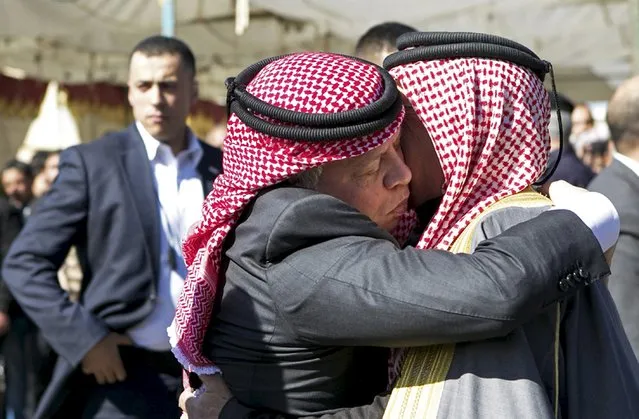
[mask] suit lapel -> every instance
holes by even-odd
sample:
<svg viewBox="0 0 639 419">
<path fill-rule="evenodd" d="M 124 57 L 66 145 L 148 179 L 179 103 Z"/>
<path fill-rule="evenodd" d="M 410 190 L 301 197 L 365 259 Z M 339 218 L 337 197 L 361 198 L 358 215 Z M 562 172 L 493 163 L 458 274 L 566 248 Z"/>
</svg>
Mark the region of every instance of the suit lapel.
<svg viewBox="0 0 639 419">
<path fill-rule="evenodd" d="M 200 141 L 200 146 L 201 144 L 203 152 L 199 164 L 198 162 L 197 170 L 202 182 L 202 185 L 205 197 L 209 194 L 212 189 L 214 179 L 221 173 L 222 164 L 220 151 L 209 146 Z"/>
<path fill-rule="evenodd" d="M 123 164 L 138 218 L 144 232 L 145 240 L 153 262 L 154 278 L 158 278 L 157 271 L 159 264 L 160 225 L 154 179 L 144 144 L 134 124 L 128 127 L 128 135 L 123 141 L 122 154 Z"/>
</svg>

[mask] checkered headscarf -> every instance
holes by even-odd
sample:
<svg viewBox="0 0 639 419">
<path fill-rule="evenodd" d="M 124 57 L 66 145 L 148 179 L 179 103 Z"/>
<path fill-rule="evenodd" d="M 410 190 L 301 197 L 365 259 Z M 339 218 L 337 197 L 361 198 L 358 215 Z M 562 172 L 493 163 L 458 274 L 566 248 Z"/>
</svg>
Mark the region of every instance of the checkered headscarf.
<svg viewBox="0 0 639 419">
<path fill-rule="evenodd" d="M 447 250 L 464 229 L 490 205 L 505 197 L 524 190 L 538 179 L 546 168 L 550 143 L 548 128 L 550 113 L 549 99 L 542 82 L 529 70 L 507 62 L 480 58 L 462 58 L 416 62 L 399 66 L 391 70 L 400 90 L 404 93 L 430 136 L 442 167 L 445 183 L 441 204 L 422 235 L 417 247 L 423 249 L 435 248 Z M 397 354 L 391 362 L 391 382 L 398 371 L 402 356 Z"/>
<path fill-rule="evenodd" d="M 212 362 L 202 354 L 202 345 L 224 277 L 220 269 L 223 241 L 234 227 L 244 208 L 263 189 L 276 184 L 298 173 L 329 162 L 359 156 L 381 145 L 398 131 L 404 116 L 403 109 L 395 120 L 385 129 L 363 137 L 332 141 L 311 142 L 307 141 L 294 141 L 271 137 L 248 127 L 233 113 L 227 124 L 227 136 L 224 142 L 223 173 L 215 179 L 213 189 L 204 202 L 201 221 L 193 227 L 183 245 L 183 252 L 188 269 L 188 274 L 179 300 L 175 319 L 169 331 L 174 354 L 187 370 L 200 374 L 208 374 L 217 371 Z M 379 99 L 385 87 L 377 67 L 349 58 L 329 53 L 300 53 L 287 56 L 266 65 L 247 86 L 247 91 L 257 98 L 277 107 L 304 113 L 333 113 L 362 108 Z"/>
</svg>

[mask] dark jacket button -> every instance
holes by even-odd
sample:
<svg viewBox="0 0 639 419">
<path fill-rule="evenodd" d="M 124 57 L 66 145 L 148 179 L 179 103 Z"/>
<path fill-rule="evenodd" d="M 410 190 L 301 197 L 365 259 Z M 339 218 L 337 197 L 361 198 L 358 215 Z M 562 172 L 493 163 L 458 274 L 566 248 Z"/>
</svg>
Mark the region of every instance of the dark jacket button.
<svg viewBox="0 0 639 419">
<path fill-rule="evenodd" d="M 576 272 L 567 275 L 568 279 L 569 282 L 574 286 L 575 286 L 580 283 L 583 279 L 582 277 L 578 275 L 577 271 L 574 271 Z"/>
<path fill-rule="evenodd" d="M 585 269 L 580 267 L 577 271 L 577 275 L 583 279 L 590 279 L 590 275 Z"/>
</svg>

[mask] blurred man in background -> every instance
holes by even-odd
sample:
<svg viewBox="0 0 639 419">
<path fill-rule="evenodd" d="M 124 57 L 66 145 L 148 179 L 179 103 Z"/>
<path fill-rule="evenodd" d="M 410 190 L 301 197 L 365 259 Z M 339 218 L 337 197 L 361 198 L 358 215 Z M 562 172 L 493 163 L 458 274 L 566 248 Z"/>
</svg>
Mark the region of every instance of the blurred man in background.
<svg viewBox="0 0 639 419">
<path fill-rule="evenodd" d="M 610 131 L 612 141 L 616 149 L 612 163 L 595 178 L 589 188 L 608 197 L 616 207 L 621 221 L 621 230 L 614 257 L 612 261 L 609 289 L 617 306 L 623 325 L 636 355 L 639 356 L 639 286 L 639 77 L 634 77 L 621 85 L 614 94 L 608 105 L 607 121 Z"/>
<path fill-rule="evenodd" d="M 0 335 L 3 340 L 2 350 L 5 360 L 5 375 L 6 385 L 4 414 L 7 419 L 27 419 L 32 417 L 38 399 L 42 392 L 49 374 L 44 372 L 47 349 L 36 326 L 27 316 L 10 292 L 5 283 L 4 278 L 0 275 Z M 0 196 L 0 263 L 4 258 L 11 245 L 22 229 L 32 209 L 32 191 L 33 176 L 31 167 L 25 163 L 12 159 L 0 171 L 1 184 L 4 196 Z"/>
<path fill-rule="evenodd" d="M 552 111 L 550 117 L 549 128 L 551 140 L 551 150 L 548 162 L 549 167 L 553 167 L 558 159 L 560 159 L 557 168 L 549 180 L 549 182 L 560 180 L 566 181 L 572 185 L 585 188 L 595 176 L 591 169 L 580 160 L 570 140 L 573 127 L 571 121 L 571 113 L 573 113 L 573 105 L 569 99 L 559 93 L 557 101 L 552 93 L 550 94 Z M 561 123 L 563 130 L 563 148 L 560 156 L 560 145 L 561 141 L 559 121 L 557 115 L 557 108 L 561 115 Z"/>
<path fill-rule="evenodd" d="M 356 45 L 354 55 L 358 57 L 369 61 L 382 67 L 383 60 L 389 55 L 397 50 L 396 43 L 398 37 L 406 33 L 418 31 L 417 29 L 401 23 L 395 22 L 386 22 L 374 26 L 361 36 Z"/>
<path fill-rule="evenodd" d="M 59 159 L 60 151 L 39 151 L 35 153 L 31 163 L 34 179 L 33 178 L 32 192 L 35 199 L 39 198 L 43 195 L 50 189 L 53 182 L 57 176 L 58 172 Z"/>
</svg>

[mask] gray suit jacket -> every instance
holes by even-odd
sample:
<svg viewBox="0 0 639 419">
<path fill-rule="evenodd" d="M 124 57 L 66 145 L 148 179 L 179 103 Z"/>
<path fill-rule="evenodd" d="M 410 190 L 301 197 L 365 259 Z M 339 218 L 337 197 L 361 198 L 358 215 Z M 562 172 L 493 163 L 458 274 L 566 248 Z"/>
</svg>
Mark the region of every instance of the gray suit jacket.
<svg viewBox="0 0 639 419">
<path fill-rule="evenodd" d="M 337 199 L 303 189 L 283 187 L 263 193 L 245 213 L 234 234 L 228 241 L 226 283 L 219 311 L 211 327 L 205 351 L 220 366 L 236 400 L 245 405 L 299 416 L 329 413 L 341 408 L 369 402 L 382 390 L 386 373 L 385 353 L 378 348 L 417 346 L 439 343 L 486 339 L 507 334 L 559 299 L 572 295 L 585 284 L 607 275 L 608 267 L 592 234 L 573 214 L 565 211 L 553 211 L 507 231 L 496 239 L 482 242 L 473 255 L 454 255 L 444 252 L 399 248 L 396 242 L 369 219 Z M 567 274 L 576 272 L 580 266 L 587 278 L 562 289 L 557 285 Z M 231 406 L 222 413 L 222 417 L 241 417 L 242 413 Z"/>
<path fill-rule="evenodd" d="M 446 379 L 437 419 L 527 418 L 534 419 L 551 419 L 555 417 L 555 375 L 554 352 L 557 313 L 554 305 L 505 337 L 456 344 L 453 360 Z M 639 365 L 632 352 L 610 294 L 603 282 L 597 282 L 562 301 L 560 306 L 561 320 L 558 370 L 559 374 L 559 417 L 565 419 L 631 418 L 639 415 Z M 511 227 L 539 215 L 544 208 L 520 208 L 512 207 L 496 211 L 483 218 L 474 233 L 474 245 L 497 235 Z"/>
<path fill-rule="evenodd" d="M 620 216 L 621 228 L 619 240 L 617 244 L 612 263 L 609 289 L 616 304 L 626 332 L 633 348 L 635 355 L 639 357 L 639 178 L 634 172 L 615 159 L 612 164 L 607 168 L 590 184 L 589 189 L 602 193 L 610 199 L 615 206 Z"/>
</svg>

